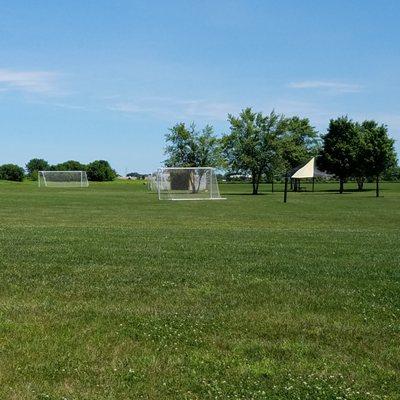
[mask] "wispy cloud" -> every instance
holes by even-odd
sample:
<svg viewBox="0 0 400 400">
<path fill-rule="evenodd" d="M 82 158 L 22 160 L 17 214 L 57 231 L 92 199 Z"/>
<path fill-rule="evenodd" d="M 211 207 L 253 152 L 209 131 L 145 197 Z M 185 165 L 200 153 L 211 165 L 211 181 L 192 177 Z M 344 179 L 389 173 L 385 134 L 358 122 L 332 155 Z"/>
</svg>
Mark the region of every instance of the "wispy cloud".
<svg viewBox="0 0 400 400">
<path fill-rule="evenodd" d="M 7 91 L 16 90 L 30 93 L 53 94 L 56 90 L 56 79 L 58 75 L 57 73 L 45 71 L 18 71 L 7 69 L 0 69 L 0 91 Z"/>
<path fill-rule="evenodd" d="M 347 83 L 334 81 L 328 81 L 311 80 L 307 81 L 292 82 L 288 84 L 288 88 L 299 89 L 316 89 L 325 90 L 337 93 L 355 93 L 360 92 L 363 88 L 363 86 L 356 84 Z"/>
<path fill-rule="evenodd" d="M 231 104 L 222 102 L 216 102 L 204 100 L 179 100 L 170 98 L 156 97 L 151 97 L 135 101 L 123 102 L 117 103 L 109 107 L 111 110 L 131 114 L 152 116 L 161 119 L 186 119 L 203 118 L 216 121 L 226 120 L 228 114 L 236 111 L 236 107 Z"/>
</svg>

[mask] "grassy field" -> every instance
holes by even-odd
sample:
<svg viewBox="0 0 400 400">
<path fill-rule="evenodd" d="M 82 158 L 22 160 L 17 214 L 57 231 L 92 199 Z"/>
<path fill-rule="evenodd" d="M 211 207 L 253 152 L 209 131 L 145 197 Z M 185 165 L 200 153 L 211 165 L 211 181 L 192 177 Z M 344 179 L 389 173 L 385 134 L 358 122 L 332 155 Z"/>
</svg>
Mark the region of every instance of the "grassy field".
<svg viewBox="0 0 400 400">
<path fill-rule="evenodd" d="M 400 184 L 383 184 L 382 198 L 375 199 L 373 189 L 360 193 L 335 194 L 336 185 L 319 184 L 315 193 L 289 193 L 289 203 L 282 204 L 282 192 L 251 197 L 248 185 L 222 185 L 221 190 L 228 200 L 215 202 L 159 202 L 154 194 L 147 193 L 144 185 L 136 182 L 120 182 L 92 185 L 86 189 L 38 189 L 34 183 L 0 183 L 0 399 L 334 399 L 400 399 Z"/>
</svg>

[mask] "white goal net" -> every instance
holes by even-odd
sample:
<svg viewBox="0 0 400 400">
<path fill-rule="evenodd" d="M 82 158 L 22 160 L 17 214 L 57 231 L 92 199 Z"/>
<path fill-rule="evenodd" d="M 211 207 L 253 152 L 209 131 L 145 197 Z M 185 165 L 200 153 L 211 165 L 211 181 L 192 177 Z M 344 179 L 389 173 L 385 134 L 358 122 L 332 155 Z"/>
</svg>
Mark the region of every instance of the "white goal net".
<svg viewBox="0 0 400 400">
<path fill-rule="evenodd" d="M 222 199 L 220 195 L 216 174 L 214 169 L 210 167 L 204 167 L 182 168 L 172 167 L 174 168 L 162 168 L 158 170 L 156 178 L 156 184 L 158 195 L 160 200 L 217 200 Z"/>
<path fill-rule="evenodd" d="M 86 171 L 38 171 L 38 186 L 41 187 L 88 187 L 89 183 L 87 177 Z"/>
<path fill-rule="evenodd" d="M 157 180 L 158 172 L 153 172 L 153 173 L 147 176 L 147 188 L 149 191 L 156 192 L 158 191 L 157 182 Z"/>
</svg>

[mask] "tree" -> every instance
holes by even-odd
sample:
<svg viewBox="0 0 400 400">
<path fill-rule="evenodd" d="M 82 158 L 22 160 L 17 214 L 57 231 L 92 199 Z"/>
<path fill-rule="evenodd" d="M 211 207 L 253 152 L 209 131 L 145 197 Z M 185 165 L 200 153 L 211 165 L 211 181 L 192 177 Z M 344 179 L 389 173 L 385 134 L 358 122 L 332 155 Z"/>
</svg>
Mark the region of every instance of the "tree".
<svg viewBox="0 0 400 400">
<path fill-rule="evenodd" d="M 21 167 L 17 165 L 13 164 L 5 164 L 0 166 L 0 179 L 5 180 L 16 181 L 20 182 L 23 181 L 24 175 L 24 169 Z"/>
<path fill-rule="evenodd" d="M 102 160 L 97 160 L 92 162 L 87 165 L 87 175 L 89 180 L 94 181 L 111 181 L 115 179 L 117 175 L 116 171 L 112 169 L 108 161 Z"/>
<path fill-rule="evenodd" d="M 135 178 L 139 180 L 143 180 L 146 179 L 146 175 L 136 172 L 131 172 L 126 174 L 126 177 L 131 178 Z"/>
<path fill-rule="evenodd" d="M 284 118 L 282 122 L 283 127 L 281 130 L 282 132 L 278 142 L 279 162 L 276 168 L 281 171 L 277 171 L 285 174 L 285 181 L 287 181 L 289 172 L 300 165 L 308 161 L 312 157 L 317 155 L 319 148 L 318 134 L 307 118 L 300 118 L 297 116 L 289 118 Z M 297 180 L 296 179 L 294 189 L 296 192 L 298 185 Z M 293 183 L 291 179 L 291 184 Z"/>
<path fill-rule="evenodd" d="M 252 195 L 258 194 L 259 185 L 262 175 L 274 169 L 278 159 L 277 140 L 283 127 L 282 123 L 283 116 L 276 114 L 273 110 L 268 116 L 264 116 L 259 112 L 253 112 L 251 108 L 247 108 L 242 111 L 238 117 L 229 114 L 228 119 L 230 123 L 230 134 L 225 135 L 222 140 L 223 146 L 223 151 L 228 169 L 232 172 L 246 175 L 250 173 L 252 181 Z"/>
<path fill-rule="evenodd" d="M 400 166 L 397 165 L 397 164 L 385 171 L 382 177 L 383 180 L 392 181 L 400 181 Z"/>
<path fill-rule="evenodd" d="M 32 158 L 26 165 L 26 169 L 28 173 L 28 177 L 33 180 L 36 180 L 37 178 L 38 171 L 49 170 L 50 168 L 49 164 L 46 160 L 37 158 Z"/>
<path fill-rule="evenodd" d="M 83 164 L 78 161 L 73 160 L 69 160 L 64 162 L 53 166 L 52 167 L 53 170 L 62 171 L 85 171 L 87 167 L 87 166 Z"/>
<path fill-rule="evenodd" d="M 279 151 L 281 163 L 285 170 L 290 170 L 308 161 L 311 157 L 316 156 L 319 150 L 318 132 L 316 130 L 310 123 L 309 118 L 299 118 L 298 115 L 290 118 L 286 118 L 282 121 L 283 127 L 279 142 Z"/>
<path fill-rule="evenodd" d="M 330 120 L 327 134 L 323 136 L 323 147 L 319 158 L 318 163 L 324 170 L 335 175 L 339 178 L 340 184 L 339 192 L 343 193 L 344 187 L 344 183 L 349 177 L 353 175 L 356 169 L 357 161 L 358 144 L 360 139 L 359 134 L 360 133 L 358 125 L 346 116 Z"/>
<path fill-rule="evenodd" d="M 220 166 L 221 162 L 219 140 L 215 135 L 212 126 L 206 125 L 202 131 L 198 131 L 194 122 L 188 127 L 183 123 L 179 123 L 169 129 L 169 134 L 166 134 L 166 139 L 167 145 L 165 149 L 165 153 L 168 157 L 165 161 L 166 167 L 216 167 Z"/>
<path fill-rule="evenodd" d="M 366 176 L 374 177 L 376 182 L 376 197 L 379 197 L 379 180 L 382 175 L 391 168 L 395 166 L 397 162 L 394 147 L 394 140 L 389 137 L 386 125 L 380 125 L 376 122 L 371 120 L 372 121 L 364 121 L 360 126 L 362 137 L 362 144 L 360 148 L 361 152 L 360 157 L 363 161 L 364 169 Z"/>
</svg>

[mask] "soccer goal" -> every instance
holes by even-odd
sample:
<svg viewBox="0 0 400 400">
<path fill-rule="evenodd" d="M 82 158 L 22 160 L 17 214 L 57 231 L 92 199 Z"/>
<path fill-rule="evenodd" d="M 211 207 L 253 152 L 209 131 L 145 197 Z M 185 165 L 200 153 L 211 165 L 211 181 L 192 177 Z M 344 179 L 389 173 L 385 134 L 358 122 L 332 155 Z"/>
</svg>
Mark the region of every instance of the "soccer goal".
<svg viewBox="0 0 400 400">
<path fill-rule="evenodd" d="M 157 178 L 158 172 L 155 172 L 147 176 L 147 189 L 152 192 L 156 192 L 158 191 L 157 182 Z"/>
<path fill-rule="evenodd" d="M 158 170 L 156 183 L 159 197 L 160 200 L 218 200 L 223 199 L 220 195 L 216 174 L 214 169 L 210 167 L 204 167 L 180 168 L 175 167 L 171 168 L 162 168 Z"/>
<path fill-rule="evenodd" d="M 88 187 L 89 183 L 87 177 L 86 171 L 38 171 L 38 186 L 41 187 Z"/>
</svg>

